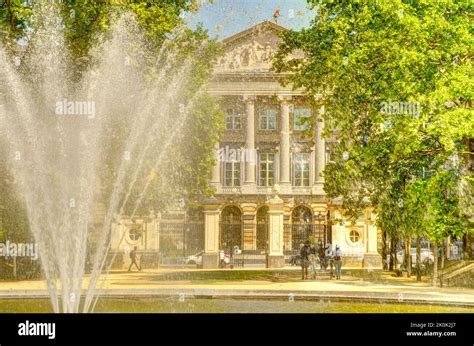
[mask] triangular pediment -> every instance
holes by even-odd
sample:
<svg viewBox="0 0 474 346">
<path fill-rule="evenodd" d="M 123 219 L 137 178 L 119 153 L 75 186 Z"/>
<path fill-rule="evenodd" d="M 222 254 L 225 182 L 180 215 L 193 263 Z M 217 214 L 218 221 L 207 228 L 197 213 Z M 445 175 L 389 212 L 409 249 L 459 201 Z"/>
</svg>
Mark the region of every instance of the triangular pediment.
<svg viewBox="0 0 474 346">
<path fill-rule="evenodd" d="M 268 72 L 272 65 L 272 61 L 281 39 L 278 34 L 287 29 L 271 21 L 265 21 L 250 28 L 229 37 L 223 40 L 224 54 L 218 60 L 215 69 L 215 73 L 235 73 L 258 72 Z"/>
</svg>

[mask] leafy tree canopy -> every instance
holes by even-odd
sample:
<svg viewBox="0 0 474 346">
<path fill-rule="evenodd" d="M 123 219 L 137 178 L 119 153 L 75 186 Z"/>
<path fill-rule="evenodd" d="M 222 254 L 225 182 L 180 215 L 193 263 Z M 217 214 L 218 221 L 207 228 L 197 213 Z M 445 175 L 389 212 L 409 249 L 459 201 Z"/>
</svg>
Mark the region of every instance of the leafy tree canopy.
<svg viewBox="0 0 474 346">
<path fill-rule="evenodd" d="M 333 148 L 332 161 L 325 169 L 325 188 L 329 198 L 341 197 L 349 217 L 355 219 L 363 207 L 370 203 L 377 209 L 379 226 L 393 234 L 403 234 L 414 229 L 428 231 L 432 238 L 471 229 L 460 221 L 472 212 L 463 200 L 472 198 L 472 172 L 467 169 L 471 154 L 467 146 L 474 136 L 474 119 L 471 108 L 473 88 L 472 49 L 472 1 L 431 1 L 419 0 L 369 1 L 322 1 L 308 0 L 309 5 L 318 11 L 310 27 L 297 32 L 291 31 L 283 33 L 283 40 L 274 64 L 275 71 L 294 73 L 287 79 L 297 87 L 305 87 L 309 94 L 323 94 L 326 104 L 326 136 L 336 134 L 338 141 Z M 289 54 L 297 50 L 305 52 L 304 58 L 289 58 Z"/>
</svg>

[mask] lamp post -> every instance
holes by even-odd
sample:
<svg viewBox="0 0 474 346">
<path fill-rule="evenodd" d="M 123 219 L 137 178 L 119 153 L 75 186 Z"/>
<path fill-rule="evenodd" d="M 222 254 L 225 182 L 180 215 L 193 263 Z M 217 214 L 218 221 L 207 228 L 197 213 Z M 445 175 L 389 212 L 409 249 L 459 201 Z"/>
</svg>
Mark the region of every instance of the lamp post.
<svg viewBox="0 0 474 346">
<path fill-rule="evenodd" d="M 324 219 L 324 216 L 319 212 L 316 218 L 318 222 L 318 238 L 320 241 L 321 237 L 321 224 Z M 324 247 L 326 244 L 326 238 L 324 235 Z"/>
</svg>

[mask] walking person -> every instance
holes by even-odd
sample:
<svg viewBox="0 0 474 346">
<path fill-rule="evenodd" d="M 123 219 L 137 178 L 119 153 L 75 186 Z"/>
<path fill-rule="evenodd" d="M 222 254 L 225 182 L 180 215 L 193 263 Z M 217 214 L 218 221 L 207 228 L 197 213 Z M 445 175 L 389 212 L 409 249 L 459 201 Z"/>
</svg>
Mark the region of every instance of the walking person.
<svg viewBox="0 0 474 346">
<path fill-rule="evenodd" d="M 329 243 L 328 243 L 325 250 L 325 256 L 327 264 L 330 268 L 330 279 L 332 279 L 334 275 L 334 261 L 333 256 L 332 245 Z"/>
<path fill-rule="evenodd" d="M 337 244 L 333 256 L 333 260 L 335 268 L 336 279 L 338 280 L 340 279 L 342 263 L 342 252 Z"/>
<path fill-rule="evenodd" d="M 301 262 L 302 272 L 302 280 L 303 280 L 307 279 L 308 275 L 309 256 L 311 253 L 310 243 L 309 240 L 306 240 L 303 246 L 300 251 Z"/>
<path fill-rule="evenodd" d="M 323 245 L 321 241 L 320 240 L 318 247 L 318 255 L 320 263 L 320 270 L 322 271 L 326 271 L 327 267 L 327 263 L 325 254 L 325 250 Z"/>
<path fill-rule="evenodd" d="M 316 274 L 317 274 L 316 270 L 317 258 L 317 252 L 316 248 L 312 243 L 310 246 L 310 253 L 308 256 L 309 264 L 311 267 L 312 279 L 316 279 Z"/>
<path fill-rule="evenodd" d="M 139 266 L 138 260 L 137 249 L 139 249 L 135 246 L 133 250 L 130 253 L 131 264 L 130 265 L 128 271 L 130 272 L 133 265 L 134 265 L 137 267 L 138 271 L 141 271 L 142 269 L 140 264 Z"/>
<path fill-rule="evenodd" d="M 225 252 L 224 250 L 220 250 L 219 253 L 219 267 L 221 268 L 225 268 Z"/>
</svg>

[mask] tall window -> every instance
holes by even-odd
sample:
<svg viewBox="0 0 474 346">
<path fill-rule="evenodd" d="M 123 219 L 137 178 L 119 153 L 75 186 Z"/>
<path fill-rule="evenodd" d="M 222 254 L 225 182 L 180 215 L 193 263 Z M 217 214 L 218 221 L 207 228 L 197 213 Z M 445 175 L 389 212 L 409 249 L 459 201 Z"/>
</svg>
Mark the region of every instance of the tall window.
<svg viewBox="0 0 474 346">
<path fill-rule="evenodd" d="M 294 130 L 297 131 L 303 131 L 307 129 L 308 127 L 308 123 L 306 122 L 306 118 L 309 118 L 311 115 L 311 110 L 308 108 L 294 108 L 294 113 L 293 111 L 294 117 Z"/>
<path fill-rule="evenodd" d="M 236 161 L 233 161 L 229 162 L 225 162 L 224 165 L 224 185 L 227 186 L 240 186 L 240 162 Z"/>
<path fill-rule="evenodd" d="M 277 110 L 275 109 L 262 109 L 259 115 L 259 129 L 262 130 L 275 130 L 276 128 L 276 118 Z"/>
<path fill-rule="evenodd" d="M 306 153 L 295 153 L 293 157 L 293 185 L 296 187 L 308 187 L 310 180 L 310 154 Z"/>
<path fill-rule="evenodd" d="M 270 153 L 260 153 L 259 158 L 259 186 L 274 186 L 274 177 L 275 155 Z"/>
<path fill-rule="evenodd" d="M 229 108 L 231 109 L 227 109 L 227 113 L 225 118 L 226 126 L 227 130 L 237 130 L 241 129 L 241 115 L 239 109 L 233 108 Z"/>
</svg>

